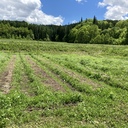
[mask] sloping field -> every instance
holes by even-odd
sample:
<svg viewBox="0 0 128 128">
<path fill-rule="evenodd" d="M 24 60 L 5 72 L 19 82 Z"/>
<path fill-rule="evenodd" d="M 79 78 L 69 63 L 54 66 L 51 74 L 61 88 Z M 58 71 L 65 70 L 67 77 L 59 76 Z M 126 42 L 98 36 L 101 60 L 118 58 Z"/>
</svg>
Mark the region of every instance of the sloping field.
<svg viewBox="0 0 128 128">
<path fill-rule="evenodd" d="M 10 40 L 2 40 L 0 43 L 0 109 L 0 128 L 63 128 L 112 128 L 128 128 L 128 46 L 119 46 L 74 44 L 60 43 L 42 42 Z"/>
</svg>

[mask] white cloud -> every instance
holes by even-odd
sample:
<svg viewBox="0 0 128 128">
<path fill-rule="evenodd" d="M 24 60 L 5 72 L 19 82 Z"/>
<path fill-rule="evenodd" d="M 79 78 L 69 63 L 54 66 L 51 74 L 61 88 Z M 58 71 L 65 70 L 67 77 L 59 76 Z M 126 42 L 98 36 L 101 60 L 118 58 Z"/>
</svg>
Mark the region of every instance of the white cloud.
<svg viewBox="0 0 128 128">
<path fill-rule="evenodd" d="M 54 24 L 59 25 L 63 23 L 63 18 L 61 16 L 55 17 L 54 16 L 45 14 L 41 9 L 42 5 L 41 1 L 39 0 L 0 0 L 0 19 L 3 20 L 3 19 L 6 20 L 24 20 L 30 23 L 43 24 Z"/>
<path fill-rule="evenodd" d="M 83 1 L 81 0 L 76 0 L 76 2 L 80 3 L 81 2 Z"/>
<path fill-rule="evenodd" d="M 74 24 L 72 23 L 77 23 L 79 21 L 76 20 L 74 20 L 70 23 Z"/>
<path fill-rule="evenodd" d="M 87 0 L 76 0 L 76 2 L 80 3 L 87 2 Z"/>
<path fill-rule="evenodd" d="M 107 11 L 105 14 L 105 19 L 119 20 L 128 19 L 127 14 L 128 16 L 128 0 L 103 0 L 103 2 L 99 2 L 98 5 L 102 7 L 106 7 Z"/>
</svg>

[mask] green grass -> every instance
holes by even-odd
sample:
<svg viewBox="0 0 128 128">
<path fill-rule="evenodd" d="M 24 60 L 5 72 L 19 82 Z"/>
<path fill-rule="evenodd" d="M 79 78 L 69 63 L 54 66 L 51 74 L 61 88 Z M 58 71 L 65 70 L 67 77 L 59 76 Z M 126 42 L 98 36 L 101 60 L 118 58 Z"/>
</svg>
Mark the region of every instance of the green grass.
<svg viewBox="0 0 128 128">
<path fill-rule="evenodd" d="M 128 124 L 128 46 L 122 46 L 79 44 L 72 44 L 64 43 L 28 41 L 22 40 L 0 40 L 0 75 L 6 70 L 6 67 L 13 56 L 15 55 L 16 59 L 11 83 L 9 83 L 11 87 L 10 92 L 6 94 L 0 93 L 0 128 L 18 128 L 22 127 L 26 128 L 30 127 L 47 128 L 52 127 L 58 128 L 62 127 L 77 128 L 106 128 L 110 127 L 117 128 L 127 128 Z M 45 82 L 47 76 L 51 80 L 56 81 L 65 91 L 60 90 L 62 89 L 54 90 L 55 86 L 48 86 L 49 82 Z M 48 75 L 42 74 L 38 74 L 41 70 Z M 28 57 L 32 63 L 28 62 Z M 0 88 L 2 83 L 0 81 Z"/>
</svg>

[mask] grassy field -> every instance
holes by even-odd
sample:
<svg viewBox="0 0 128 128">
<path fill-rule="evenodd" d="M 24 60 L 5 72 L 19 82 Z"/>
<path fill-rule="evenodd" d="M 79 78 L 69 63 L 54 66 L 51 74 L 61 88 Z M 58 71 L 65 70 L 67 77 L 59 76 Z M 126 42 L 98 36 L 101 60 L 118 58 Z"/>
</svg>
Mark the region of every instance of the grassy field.
<svg viewBox="0 0 128 128">
<path fill-rule="evenodd" d="M 73 128 L 128 128 L 128 46 L 123 46 L 80 44 L 74 44 L 62 43 L 29 41 L 15 40 L 0 40 L 0 128 Z"/>
</svg>

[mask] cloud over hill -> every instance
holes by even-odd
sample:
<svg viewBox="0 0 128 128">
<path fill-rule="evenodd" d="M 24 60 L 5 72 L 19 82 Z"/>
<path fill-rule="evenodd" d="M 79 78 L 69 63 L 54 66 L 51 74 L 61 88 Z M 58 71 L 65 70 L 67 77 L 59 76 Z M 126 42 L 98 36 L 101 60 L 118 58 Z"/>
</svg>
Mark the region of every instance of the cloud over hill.
<svg viewBox="0 0 128 128">
<path fill-rule="evenodd" d="M 17 1 L 13 0 L 1 0 L 0 3 L 0 20 L 24 20 L 30 23 L 43 24 L 54 24 L 59 25 L 63 23 L 63 18 L 61 16 L 55 17 L 54 16 L 45 14 L 42 10 L 43 6 L 40 0 L 15 0 Z"/>
</svg>

